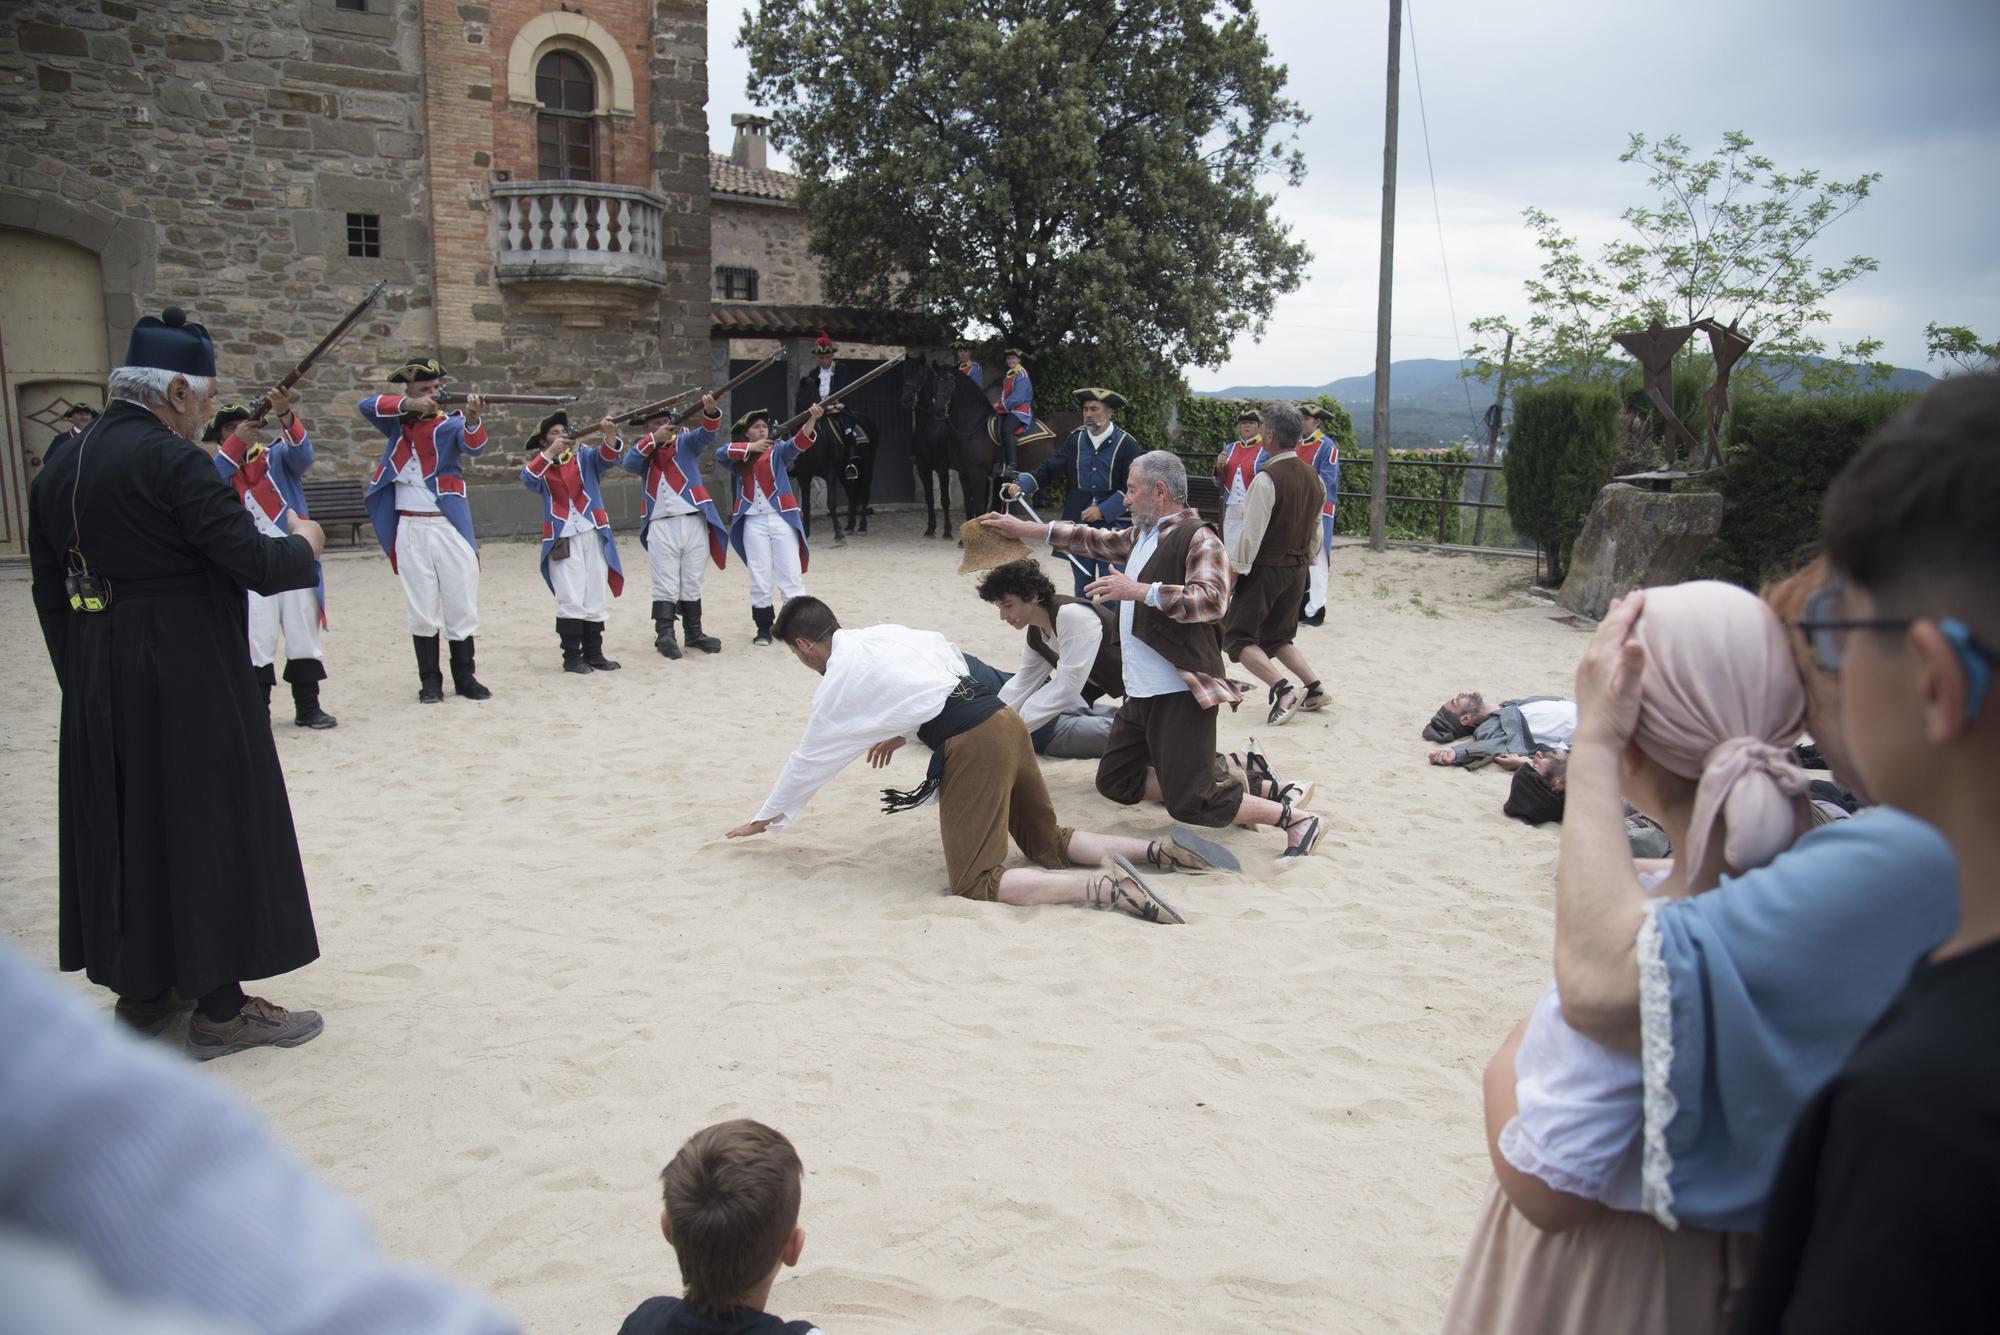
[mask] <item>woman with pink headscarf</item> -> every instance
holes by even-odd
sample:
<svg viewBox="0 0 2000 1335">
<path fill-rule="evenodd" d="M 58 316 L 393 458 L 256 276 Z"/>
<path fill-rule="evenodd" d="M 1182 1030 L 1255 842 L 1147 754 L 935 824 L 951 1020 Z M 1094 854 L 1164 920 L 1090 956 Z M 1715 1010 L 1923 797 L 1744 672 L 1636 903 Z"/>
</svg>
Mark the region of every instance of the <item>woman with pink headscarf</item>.
<svg viewBox="0 0 2000 1335">
<path fill-rule="evenodd" d="M 1486 1073 L 1486 1123 L 1496 1176 L 1446 1318 L 1446 1332 L 1702 1332 L 1724 1327 L 1730 1295 L 1747 1273 L 1747 1238 L 1740 1232 L 1679 1227 L 1646 1212 L 1665 1180 L 1664 1149 L 1646 1116 L 1650 1096 L 1665 1089 L 1666 1072 L 1571 1028 L 1555 983 L 1502 1047 Z M 1806 697 L 1783 624 L 1757 597 L 1733 585 L 1701 582 L 1648 590 L 1620 660 L 1638 677 L 1629 718 L 1580 717 L 1579 733 L 1594 723 L 1623 737 L 1614 769 L 1591 780 L 1615 810 L 1620 795 L 1664 825 L 1678 854 L 1672 864 L 1625 865 L 1647 899 L 1647 910 L 1714 890 L 1726 876 L 1764 867 L 1810 827 L 1805 776 L 1789 748 L 1804 724 Z M 1573 757 L 1569 784 L 1574 803 L 1580 786 Z"/>
</svg>

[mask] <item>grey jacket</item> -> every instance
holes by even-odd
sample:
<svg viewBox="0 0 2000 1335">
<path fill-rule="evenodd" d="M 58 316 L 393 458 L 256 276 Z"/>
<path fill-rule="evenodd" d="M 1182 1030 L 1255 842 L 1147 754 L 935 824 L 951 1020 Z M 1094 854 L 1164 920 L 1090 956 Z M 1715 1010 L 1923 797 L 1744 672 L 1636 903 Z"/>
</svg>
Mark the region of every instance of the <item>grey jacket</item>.
<svg viewBox="0 0 2000 1335">
<path fill-rule="evenodd" d="M 1454 747 L 1453 765 L 1464 765 L 1474 760 L 1508 754 L 1532 756 L 1536 743 L 1520 710 L 1520 705 L 1560 700 L 1564 697 L 1527 697 L 1502 703 L 1497 711 L 1479 724 L 1469 740 Z"/>
</svg>

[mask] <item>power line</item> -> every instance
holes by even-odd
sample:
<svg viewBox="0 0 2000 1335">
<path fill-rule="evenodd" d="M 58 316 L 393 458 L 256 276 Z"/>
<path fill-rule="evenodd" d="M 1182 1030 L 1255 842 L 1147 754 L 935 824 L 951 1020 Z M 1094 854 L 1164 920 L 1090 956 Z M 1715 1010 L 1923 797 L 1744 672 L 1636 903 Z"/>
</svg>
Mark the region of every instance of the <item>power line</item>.
<svg viewBox="0 0 2000 1335">
<path fill-rule="evenodd" d="M 1441 210 L 1436 183 L 1424 101 L 1415 29 L 1413 0 L 1408 0 L 1409 30 L 1412 65 L 1419 102 L 1420 117 L 1433 202 L 1435 220 L 1448 305 L 1453 331 L 1453 340 L 1462 367 L 1464 356 L 1460 341 L 1441 218 Z M 1461 375 L 1471 433 L 1477 434 L 1481 421 L 1471 401 L 1469 382 Z"/>
</svg>

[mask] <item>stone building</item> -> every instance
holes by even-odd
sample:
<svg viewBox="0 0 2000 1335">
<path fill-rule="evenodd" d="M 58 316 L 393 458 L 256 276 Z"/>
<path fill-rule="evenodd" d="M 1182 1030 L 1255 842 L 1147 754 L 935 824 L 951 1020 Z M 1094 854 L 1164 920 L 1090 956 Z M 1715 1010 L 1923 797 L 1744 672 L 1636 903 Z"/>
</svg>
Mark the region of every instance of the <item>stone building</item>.
<svg viewBox="0 0 2000 1335">
<path fill-rule="evenodd" d="M 364 476 L 380 445 L 353 407 L 407 353 L 438 353 L 463 389 L 577 393 L 584 417 L 701 382 L 712 369 L 705 6 L 700 0 L 590 0 L 588 17 L 555 0 L 13 0 L 0 20 L 0 387 L 6 433 L 0 458 L 0 551 L 23 551 L 24 490 L 68 400 L 101 401 L 103 379 L 138 314 L 180 304 L 216 336 L 226 396 L 244 397 L 277 379 L 377 280 L 388 280 L 383 298 L 301 386 L 302 406 L 330 475 Z M 513 470 L 539 410 L 513 407 L 488 414 L 497 443 L 475 477 L 499 482 Z"/>
</svg>

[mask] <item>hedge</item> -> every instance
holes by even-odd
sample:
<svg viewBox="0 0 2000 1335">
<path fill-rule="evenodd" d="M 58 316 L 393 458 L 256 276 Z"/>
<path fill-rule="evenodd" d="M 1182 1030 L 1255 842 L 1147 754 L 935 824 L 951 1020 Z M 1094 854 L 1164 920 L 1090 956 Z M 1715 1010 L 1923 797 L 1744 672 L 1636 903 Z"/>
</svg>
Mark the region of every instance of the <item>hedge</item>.
<svg viewBox="0 0 2000 1335">
<path fill-rule="evenodd" d="M 1800 563 L 1818 542 L 1823 497 L 1832 480 L 1887 419 L 1917 397 L 1913 393 L 1882 391 L 1836 396 L 1746 394 L 1736 398 L 1729 417 L 1724 466 L 1704 481 L 1724 497 L 1724 514 L 1719 538 L 1704 558 L 1699 573 L 1753 588 Z"/>
<path fill-rule="evenodd" d="M 1463 477 L 1468 470 L 1424 467 L 1422 463 L 1467 463 L 1477 461 L 1470 450 L 1456 446 L 1443 450 L 1390 450 L 1387 489 L 1390 496 L 1460 498 Z M 1438 507 L 1420 500 L 1388 502 L 1384 528 L 1389 539 L 1427 543 L 1468 541 L 1467 511 L 1456 504 L 1446 510 L 1441 538 Z M 1342 497 L 1337 504 L 1335 531 L 1337 535 L 1368 537 L 1373 452 L 1342 450 L 1340 486 L 1343 492 L 1362 493 Z"/>
<path fill-rule="evenodd" d="M 1533 538 L 1548 555 L 1551 581 L 1559 582 L 1565 574 L 1572 547 L 1599 492 L 1609 480 L 1619 444 L 1620 397 L 1613 389 L 1594 385 L 1555 383 L 1517 390 L 1509 447 L 1504 459 L 1507 511 L 1517 531 Z"/>
</svg>

